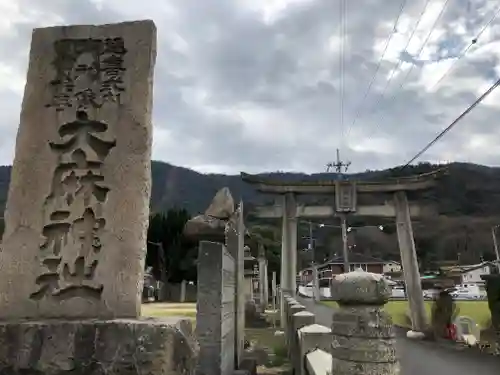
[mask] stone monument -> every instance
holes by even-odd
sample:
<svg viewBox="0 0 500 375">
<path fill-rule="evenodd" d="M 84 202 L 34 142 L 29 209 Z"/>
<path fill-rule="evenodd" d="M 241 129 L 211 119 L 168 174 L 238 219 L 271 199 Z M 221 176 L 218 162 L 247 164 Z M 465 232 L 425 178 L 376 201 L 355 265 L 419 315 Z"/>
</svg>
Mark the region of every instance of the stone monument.
<svg viewBox="0 0 500 375">
<path fill-rule="evenodd" d="M 389 375 L 400 375 L 400 367 L 395 348 L 395 336 L 391 316 L 382 309 L 387 302 L 391 294 L 390 288 L 382 275 L 359 271 L 355 271 L 337 276 L 332 283 L 332 296 L 336 297 L 339 307 L 333 314 L 332 325 L 332 346 L 331 350 L 332 360 L 332 373 L 338 375 L 384 374 Z"/>
<path fill-rule="evenodd" d="M 140 314 L 151 183 L 150 163 L 152 136 L 151 118 L 153 74 L 156 56 L 156 28 L 152 20 L 95 26 L 66 26 L 35 29 L 32 35 L 30 58 L 5 215 L 5 230 L 0 258 L 0 373 L 17 374 L 111 374 L 126 373 L 179 374 L 178 363 L 189 362 L 192 351 L 183 332 L 187 326 L 178 321 L 138 320 Z M 174 348 L 177 358 L 171 360 Z"/>
</svg>

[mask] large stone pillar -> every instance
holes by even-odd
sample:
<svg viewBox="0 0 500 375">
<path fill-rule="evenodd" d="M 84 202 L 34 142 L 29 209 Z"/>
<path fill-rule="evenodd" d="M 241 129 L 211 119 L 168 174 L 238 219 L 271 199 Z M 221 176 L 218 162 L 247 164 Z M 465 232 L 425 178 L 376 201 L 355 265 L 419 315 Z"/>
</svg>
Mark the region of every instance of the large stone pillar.
<svg viewBox="0 0 500 375">
<path fill-rule="evenodd" d="M 50 375 L 107 373 L 112 374 L 138 373 L 155 375 L 191 372 L 197 356 L 187 337 L 189 322 L 180 318 L 140 320 L 151 185 L 151 167 L 153 74 L 156 56 L 156 28 L 152 20 L 101 25 L 60 26 L 35 29 L 32 34 L 30 58 L 5 214 L 5 228 L 0 256 L 0 374 L 39 374 Z"/>
<path fill-rule="evenodd" d="M 287 260 L 286 266 L 288 267 L 287 274 L 287 284 L 289 289 L 289 293 L 294 297 L 296 294 L 296 285 L 297 263 L 297 228 L 296 205 L 295 195 L 291 193 L 287 193 L 284 197 L 285 204 L 284 205 L 285 208 L 284 213 L 287 218 L 286 222 L 287 226 L 287 245 L 285 256 Z"/>
<path fill-rule="evenodd" d="M 409 303 L 409 308 L 411 316 L 413 331 L 420 332 L 424 332 L 426 327 L 426 317 L 425 304 L 422 290 L 419 270 L 409 208 L 407 197 L 404 191 L 394 193 L 394 201 L 396 213 L 396 217 L 397 233 L 400 250 L 401 258 Z"/>
<path fill-rule="evenodd" d="M 236 323 L 237 327 L 236 332 L 236 363 L 239 367 L 243 358 L 245 337 L 244 339 L 245 319 L 245 287 L 244 264 L 244 251 L 245 243 L 244 245 L 246 231 L 244 221 L 244 208 L 243 201 L 240 201 L 237 211 L 237 227 L 238 239 L 236 263 L 237 293 L 236 299 L 237 309 L 237 318 Z"/>
<path fill-rule="evenodd" d="M 287 214 L 287 200 L 286 195 L 283 195 L 283 212 L 282 221 L 281 260 L 281 265 L 280 284 L 282 293 L 289 293 L 290 289 L 290 285 L 288 284 L 289 276 L 288 277 L 289 265 L 288 251 L 289 245 L 289 218 Z"/>
<path fill-rule="evenodd" d="M 259 302 L 261 311 L 264 312 L 266 307 L 267 307 L 267 302 L 265 299 L 265 262 L 266 262 L 265 258 L 261 257 L 259 257 L 258 262 L 258 274 L 259 272 L 258 278 Z"/>
<path fill-rule="evenodd" d="M 269 289 L 268 270 L 268 262 L 266 258 L 264 265 L 264 295 L 265 305 L 267 308 L 269 301 Z"/>
<path fill-rule="evenodd" d="M 284 294 L 288 294 L 291 296 L 295 296 L 296 292 L 296 266 L 297 230 L 296 207 L 295 197 L 292 193 L 283 194 L 282 208 L 283 206 L 282 226 L 282 238 L 281 261 L 281 296 L 280 300 L 281 320 L 282 329 L 285 325 L 284 305 L 283 296 Z"/>
</svg>

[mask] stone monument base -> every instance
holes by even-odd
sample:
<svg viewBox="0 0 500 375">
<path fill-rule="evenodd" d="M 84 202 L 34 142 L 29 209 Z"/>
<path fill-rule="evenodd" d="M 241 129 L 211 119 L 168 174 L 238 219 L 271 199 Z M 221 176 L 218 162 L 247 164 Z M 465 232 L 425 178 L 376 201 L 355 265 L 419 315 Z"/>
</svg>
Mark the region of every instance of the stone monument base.
<svg viewBox="0 0 500 375">
<path fill-rule="evenodd" d="M 5 375 L 119 375 L 145 374 L 152 375 L 177 375 L 192 374 L 196 365 L 198 347 L 193 333 L 192 322 L 183 318 L 155 319 L 144 318 L 136 320 L 131 319 L 103 320 L 63 320 L 0 322 L 0 374 Z"/>
</svg>

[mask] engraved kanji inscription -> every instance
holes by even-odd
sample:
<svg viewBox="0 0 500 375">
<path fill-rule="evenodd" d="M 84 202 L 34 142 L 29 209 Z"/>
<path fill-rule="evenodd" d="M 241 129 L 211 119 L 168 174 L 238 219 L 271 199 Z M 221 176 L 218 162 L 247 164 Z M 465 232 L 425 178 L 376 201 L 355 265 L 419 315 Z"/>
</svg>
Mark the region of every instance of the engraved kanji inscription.
<svg viewBox="0 0 500 375">
<path fill-rule="evenodd" d="M 46 297 L 65 299 L 77 296 L 94 299 L 100 299 L 103 286 L 94 279 L 101 249 L 101 236 L 106 224 L 102 214 L 109 190 L 105 183 L 101 170 L 102 164 L 116 144 L 115 139 L 109 139 L 107 124 L 89 119 L 86 111 L 76 111 L 76 120 L 62 125 L 58 129 L 59 139 L 49 143 L 52 150 L 57 154 L 59 162 L 52 179 L 51 191 L 45 201 L 45 221 L 43 229 L 43 239 L 39 255 L 42 271 L 36 279 L 37 287 L 30 297 L 37 300 Z"/>
<path fill-rule="evenodd" d="M 51 101 L 45 106 L 55 108 L 57 112 L 70 108 L 79 109 L 99 108 L 107 102 L 119 102 L 121 93 L 125 90 L 123 76 L 125 72 L 124 63 L 124 57 L 127 52 L 123 38 L 90 39 L 67 39 L 57 40 L 54 44 L 55 57 L 53 64 L 57 75 L 50 83 L 52 94 Z"/>
<path fill-rule="evenodd" d="M 357 201 L 356 191 L 356 187 L 355 183 L 343 184 L 337 181 L 336 183 L 335 196 L 335 203 L 337 212 L 352 212 L 356 211 Z"/>
</svg>

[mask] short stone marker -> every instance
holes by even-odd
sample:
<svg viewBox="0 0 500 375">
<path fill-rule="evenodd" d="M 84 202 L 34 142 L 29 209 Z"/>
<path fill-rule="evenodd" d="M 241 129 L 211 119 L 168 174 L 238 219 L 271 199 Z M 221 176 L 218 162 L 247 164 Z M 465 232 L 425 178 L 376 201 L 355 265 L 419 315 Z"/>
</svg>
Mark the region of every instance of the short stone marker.
<svg viewBox="0 0 500 375">
<path fill-rule="evenodd" d="M 396 356 L 395 343 L 395 336 L 390 315 L 382 309 L 387 302 L 391 293 L 390 289 L 383 276 L 371 273 L 355 271 L 337 276 L 332 282 L 332 295 L 336 296 L 339 308 L 333 312 L 332 327 L 332 346 L 331 350 L 332 360 L 332 373 L 338 375 L 384 374 L 389 375 L 400 375 L 400 365 Z"/>
<path fill-rule="evenodd" d="M 458 340 L 463 341 L 468 344 L 474 346 L 480 339 L 480 330 L 476 322 L 472 318 L 465 316 L 459 316 L 455 319 L 454 324 L 456 327 L 456 335 Z"/>
<path fill-rule="evenodd" d="M 152 20 L 97 26 L 66 26 L 35 29 L 32 36 L 30 59 L 5 215 L 5 229 L 0 259 L 0 373 L 16 374 L 39 373 L 44 375 L 122 373 L 175 374 L 178 368 L 186 368 L 193 359 L 193 351 L 185 334 L 183 321 L 136 320 L 140 315 L 151 184 L 150 170 L 152 134 L 151 117 L 153 72 L 156 58 L 156 29 Z"/>
</svg>

